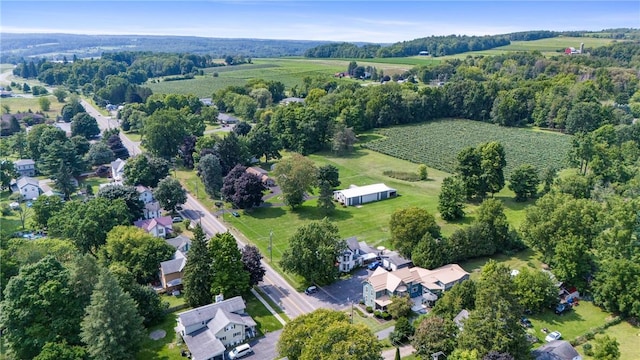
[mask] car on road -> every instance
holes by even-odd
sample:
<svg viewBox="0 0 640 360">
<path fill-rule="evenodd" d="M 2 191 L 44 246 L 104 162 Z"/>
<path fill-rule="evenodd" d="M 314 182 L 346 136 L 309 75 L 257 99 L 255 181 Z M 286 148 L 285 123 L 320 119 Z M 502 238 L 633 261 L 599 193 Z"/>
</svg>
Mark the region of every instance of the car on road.
<svg viewBox="0 0 640 360">
<path fill-rule="evenodd" d="M 310 295 L 317 292 L 317 287 L 315 286 L 309 286 L 306 290 L 305 288 L 305 293 L 306 295 Z"/>
<path fill-rule="evenodd" d="M 366 267 L 370 270 L 375 270 L 382 264 L 378 261 L 375 261 L 373 262 Z"/>
<path fill-rule="evenodd" d="M 175 216 L 172 218 L 172 222 L 174 223 L 181 222 L 184 220 L 182 216 Z"/>
<path fill-rule="evenodd" d="M 560 340 L 562 336 L 560 332 L 558 331 L 553 331 L 546 336 L 545 339 L 546 342 L 550 342 L 556 340 Z"/>
<path fill-rule="evenodd" d="M 234 211 L 235 212 L 230 213 L 232 214 L 232 216 L 236 217 L 240 217 L 240 214 L 239 213 Z"/>
<path fill-rule="evenodd" d="M 562 315 L 562 314 L 571 310 L 571 305 L 567 303 L 561 303 L 557 305 L 555 309 L 555 314 Z"/>
<path fill-rule="evenodd" d="M 253 353 L 253 351 L 250 345 L 248 344 L 243 344 L 236 347 L 229 352 L 228 356 L 230 360 L 238 359 L 245 356 Z"/>
</svg>

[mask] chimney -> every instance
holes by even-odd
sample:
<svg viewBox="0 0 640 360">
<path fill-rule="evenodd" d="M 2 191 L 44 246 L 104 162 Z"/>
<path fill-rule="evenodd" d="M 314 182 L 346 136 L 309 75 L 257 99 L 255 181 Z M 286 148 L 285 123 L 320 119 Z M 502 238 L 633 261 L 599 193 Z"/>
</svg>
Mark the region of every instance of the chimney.
<svg viewBox="0 0 640 360">
<path fill-rule="evenodd" d="M 224 301 L 224 297 L 222 293 L 221 293 L 215 296 L 215 303 L 218 303 Z"/>
</svg>

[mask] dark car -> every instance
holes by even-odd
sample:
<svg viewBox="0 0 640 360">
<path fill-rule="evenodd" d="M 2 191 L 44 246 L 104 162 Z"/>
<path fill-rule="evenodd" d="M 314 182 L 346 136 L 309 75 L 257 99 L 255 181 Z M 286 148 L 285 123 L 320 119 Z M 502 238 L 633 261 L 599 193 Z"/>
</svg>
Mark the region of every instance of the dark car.
<svg viewBox="0 0 640 360">
<path fill-rule="evenodd" d="M 571 310 L 571 305 L 566 303 L 561 303 L 556 306 L 555 311 L 556 314 L 561 315 Z"/>
<path fill-rule="evenodd" d="M 534 326 L 533 325 L 529 319 L 525 317 L 522 317 L 520 320 L 520 324 L 526 328 L 530 328 Z"/>
</svg>

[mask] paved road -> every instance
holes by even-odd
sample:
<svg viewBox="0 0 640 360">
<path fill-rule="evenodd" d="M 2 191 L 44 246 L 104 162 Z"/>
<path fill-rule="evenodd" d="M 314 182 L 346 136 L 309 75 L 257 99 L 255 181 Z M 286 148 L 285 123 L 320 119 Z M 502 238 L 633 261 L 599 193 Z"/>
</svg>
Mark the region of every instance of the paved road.
<svg viewBox="0 0 640 360">
<path fill-rule="evenodd" d="M 320 304 L 309 302 L 305 295 L 298 292 L 279 274 L 267 263 L 264 260 L 262 263 L 266 270 L 263 282 L 259 286 L 275 303 L 279 305 L 286 314 L 292 319 L 300 315 L 311 312 L 318 308 Z M 210 236 L 220 232 L 225 232 L 229 229 L 221 222 L 207 209 L 188 193 L 187 201 L 184 205 L 182 215 L 187 218 L 201 223 L 204 231 Z M 118 121 L 102 115 L 90 104 L 82 99 L 82 104 L 90 115 L 96 118 L 99 125 L 102 130 L 119 126 Z M 138 143 L 134 142 L 129 139 L 121 132 L 120 134 L 123 144 L 129 151 L 131 155 L 139 154 L 143 153 Z M 241 248 L 245 245 L 236 234 L 235 238 Z"/>
</svg>

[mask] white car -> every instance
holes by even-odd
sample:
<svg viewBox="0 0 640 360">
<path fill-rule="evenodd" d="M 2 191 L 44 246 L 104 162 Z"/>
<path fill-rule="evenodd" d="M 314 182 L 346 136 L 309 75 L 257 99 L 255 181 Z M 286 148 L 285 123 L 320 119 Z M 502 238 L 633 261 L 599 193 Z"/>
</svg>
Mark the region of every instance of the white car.
<svg viewBox="0 0 640 360">
<path fill-rule="evenodd" d="M 557 331 L 553 331 L 546 336 L 545 339 L 546 342 L 550 342 L 552 341 L 561 339 L 561 333 Z"/>
<path fill-rule="evenodd" d="M 230 351 L 228 355 L 229 359 L 233 360 L 241 358 L 245 356 L 253 353 L 253 351 L 249 344 L 243 344 L 239 346 Z"/>
</svg>

